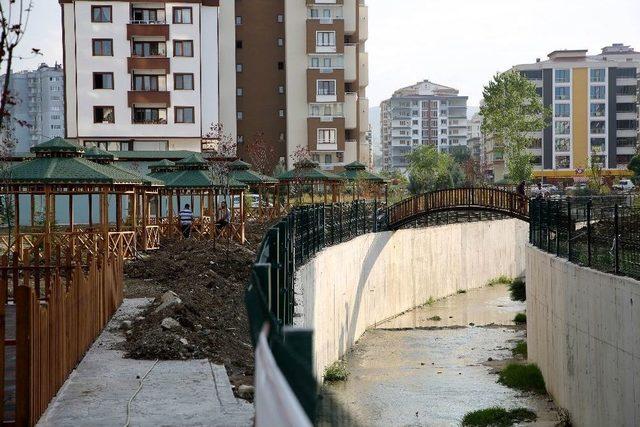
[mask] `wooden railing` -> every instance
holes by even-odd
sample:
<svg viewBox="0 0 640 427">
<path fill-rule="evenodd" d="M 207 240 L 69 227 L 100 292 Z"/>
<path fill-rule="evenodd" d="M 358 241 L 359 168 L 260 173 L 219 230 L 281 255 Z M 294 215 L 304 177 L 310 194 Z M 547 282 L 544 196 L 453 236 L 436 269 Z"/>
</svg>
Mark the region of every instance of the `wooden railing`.
<svg viewBox="0 0 640 427">
<path fill-rule="evenodd" d="M 141 237 L 143 251 L 144 250 L 156 250 L 160 248 L 160 229 L 158 225 L 149 225 L 144 228 L 142 239 Z"/>
<path fill-rule="evenodd" d="M 0 372 L 5 372 L 0 392 L 4 405 L 0 407 L 0 414 L 4 422 L 22 426 L 34 426 L 52 399 L 121 303 L 123 296 L 123 259 L 103 250 L 97 251 L 97 256 L 89 255 L 87 264 L 68 254 L 62 255 L 59 245 L 52 256 L 41 258 L 38 249 L 24 250 L 21 257 L 15 251 L 10 257 L 6 255 L 0 257 L 0 320 L 0 335 Z"/>
<path fill-rule="evenodd" d="M 387 213 L 389 229 L 396 229 L 419 218 L 433 213 L 447 211 L 478 210 L 495 212 L 526 221 L 529 221 L 528 201 L 526 197 L 516 193 L 496 188 L 485 187 L 487 188 L 463 188 L 440 190 L 411 197 L 389 207 Z"/>
</svg>

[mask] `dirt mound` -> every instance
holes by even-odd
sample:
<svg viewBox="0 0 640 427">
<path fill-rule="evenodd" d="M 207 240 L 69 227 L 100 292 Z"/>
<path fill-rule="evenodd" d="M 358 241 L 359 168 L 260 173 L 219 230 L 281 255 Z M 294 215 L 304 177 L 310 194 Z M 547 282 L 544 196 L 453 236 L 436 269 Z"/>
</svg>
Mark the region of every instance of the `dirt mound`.
<svg viewBox="0 0 640 427">
<path fill-rule="evenodd" d="M 139 318 L 134 321 L 124 345 L 128 357 L 139 359 L 157 359 L 170 360 L 196 358 L 209 358 L 213 363 L 224 364 L 234 385 L 251 384 L 253 380 L 253 354 L 244 300 L 244 294 L 256 250 L 267 227 L 254 224 L 248 231 L 249 243 L 243 246 L 233 242 L 218 242 L 189 240 L 163 242 L 163 247 L 159 251 L 151 253 L 148 258 L 131 262 L 124 268 L 127 280 L 126 293 L 128 297 L 155 297 L 154 301 Z"/>
</svg>

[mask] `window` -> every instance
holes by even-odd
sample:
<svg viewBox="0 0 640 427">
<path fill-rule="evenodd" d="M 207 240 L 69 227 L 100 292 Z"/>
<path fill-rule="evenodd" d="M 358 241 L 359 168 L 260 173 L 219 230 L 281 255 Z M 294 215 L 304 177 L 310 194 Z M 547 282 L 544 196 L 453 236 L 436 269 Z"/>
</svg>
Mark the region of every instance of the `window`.
<svg viewBox="0 0 640 427">
<path fill-rule="evenodd" d="M 590 89 L 590 95 L 591 99 L 605 99 L 606 93 L 606 87 L 604 86 L 591 86 Z"/>
<path fill-rule="evenodd" d="M 555 104 L 555 117 L 569 117 L 570 115 L 570 104 Z"/>
<path fill-rule="evenodd" d="M 61 125 L 51 125 L 50 127 L 52 128 L 50 129 L 57 130 L 61 129 Z"/>
<path fill-rule="evenodd" d="M 283 94 L 285 93 L 285 89 L 284 86 L 280 85 L 279 87 L 278 85 L 278 92 L 279 94 Z"/>
<path fill-rule="evenodd" d="M 51 120 L 60 120 L 61 116 L 59 115 L 52 115 L 50 116 Z"/>
<path fill-rule="evenodd" d="M 317 138 L 318 144 L 337 144 L 337 129 L 318 129 L 317 134 Z"/>
<path fill-rule="evenodd" d="M 115 123 L 114 112 L 114 106 L 95 106 L 94 109 L 94 123 Z"/>
<path fill-rule="evenodd" d="M 569 169 L 570 167 L 570 156 L 556 156 L 556 167 L 559 169 Z"/>
<path fill-rule="evenodd" d="M 636 138 L 632 137 L 618 137 L 617 140 L 617 147 L 636 147 L 637 142 Z"/>
<path fill-rule="evenodd" d="M 601 82 L 605 82 L 606 70 L 604 69 L 591 69 L 590 72 L 590 81 L 593 83 Z"/>
<path fill-rule="evenodd" d="M 571 75 L 571 71 L 567 69 L 557 69 L 559 70 L 555 70 L 555 82 L 558 83 L 569 83 L 570 81 Z"/>
<path fill-rule="evenodd" d="M 618 68 L 616 76 L 619 78 L 634 78 L 634 80 L 637 76 L 637 72 L 636 68 Z"/>
<path fill-rule="evenodd" d="M 166 90 L 166 77 L 163 75 L 133 75 L 133 90 L 138 91 L 153 91 Z"/>
<path fill-rule="evenodd" d="M 237 140 L 238 144 L 243 144 L 244 142 L 244 136 L 242 135 L 238 135 Z"/>
<path fill-rule="evenodd" d="M 141 57 L 166 56 L 166 42 L 133 42 L 133 55 Z"/>
<path fill-rule="evenodd" d="M 278 116 L 281 118 L 284 118 L 285 116 L 285 111 L 284 109 L 280 109 L 278 112 Z"/>
<path fill-rule="evenodd" d="M 315 57 L 314 57 L 312 58 L 311 59 L 311 64 L 312 68 L 319 68 L 320 66 L 320 62 L 319 58 Z"/>
<path fill-rule="evenodd" d="M 620 155 L 619 153 L 616 157 L 618 165 L 619 164 L 626 164 L 630 163 L 631 159 L 632 159 L 633 155 Z"/>
<path fill-rule="evenodd" d="M 194 75 L 185 73 L 175 73 L 174 76 L 174 90 L 194 90 Z"/>
<path fill-rule="evenodd" d="M 133 124 L 167 124 L 167 110 L 164 108 L 133 108 Z"/>
<path fill-rule="evenodd" d="M 193 57 L 193 41 L 189 40 L 174 40 L 174 57 Z"/>
<path fill-rule="evenodd" d="M 317 94 L 321 96 L 336 96 L 336 80 L 317 80 Z"/>
<path fill-rule="evenodd" d="M 331 164 L 332 162 L 332 156 L 330 154 L 326 154 L 324 157 L 324 163 L 327 164 Z"/>
<path fill-rule="evenodd" d="M 280 61 L 277 64 L 278 71 L 279 70 L 283 70 L 284 68 L 284 62 Z"/>
<path fill-rule="evenodd" d="M 616 111 L 620 113 L 628 112 L 629 113 L 634 113 L 638 110 L 635 103 L 619 103 L 617 104 L 616 105 Z"/>
<path fill-rule="evenodd" d="M 606 142 L 605 138 L 592 138 L 590 139 L 591 143 L 591 152 L 596 153 L 604 153 L 605 151 Z"/>
<path fill-rule="evenodd" d="M 542 70 L 524 70 L 519 73 L 524 77 L 529 80 L 541 80 L 542 78 Z"/>
<path fill-rule="evenodd" d="M 570 122 L 564 121 L 556 121 L 555 124 L 555 134 L 560 135 L 569 135 L 571 131 L 571 126 Z"/>
<path fill-rule="evenodd" d="M 280 14 L 278 14 L 276 18 L 276 21 L 279 23 L 283 23 L 284 21 L 284 15 Z"/>
<path fill-rule="evenodd" d="M 616 94 L 619 95 L 625 96 L 626 95 L 635 95 L 637 90 L 637 86 L 633 85 L 634 86 L 617 86 L 616 90 Z"/>
<path fill-rule="evenodd" d="M 604 117 L 605 115 L 606 109 L 606 105 L 603 103 L 591 103 L 590 106 L 590 116 L 593 117 Z"/>
<path fill-rule="evenodd" d="M 243 19 L 242 21 L 242 16 L 236 16 L 235 18 L 235 22 L 236 26 L 238 26 L 242 25 Z"/>
<path fill-rule="evenodd" d="M 555 151 L 558 152 L 569 152 L 571 149 L 571 142 L 570 138 L 556 138 L 555 141 Z"/>
<path fill-rule="evenodd" d="M 278 38 L 277 41 L 277 46 L 279 47 L 283 47 L 284 45 L 284 39 L 282 38 Z"/>
<path fill-rule="evenodd" d="M 606 127 L 606 123 L 603 121 L 591 121 L 590 124 L 590 133 L 593 134 L 604 134 L 605 132 Z"/>
<path fill-rule="evenodd" d="M 113 73 L 109 72 L 107 73 L 97 72 L 93 72 L 93 89 L 114 89 L 114 80 Z"/>
<path fill-rule="evenodd" d="M 239 87 L 236 90 L 236 96 L 240 97 L 243 96 L 244 92 L 243 94 L 243 88 Z"/>
<path fill-rule="evenodd" d="M 192 24 L 192 9 L 189 7 L 173 7 L 173 24 Z"/>
<path fill-rule="evenodd" d="M 112 39 L 92 39 L 92 50 L 93 56 L 113 56 L 113 43 Z"/>
<path fill-rule="evenodd" d="M 569 100 L 570 98 L 570 87 L 556 87 L 555 90 L 555 99 L 558 100 Z"/>
<path fill-rule="evenodd" d="M 240 64 L 236 64 L 236 72 L 238 73 L 242 73 L 243 71 L 243 64 L 239 63 Z"/>
<path fill-rule="evenodd" d="M 241 49 L 243 48 L 243 44 L 242 40 L 237 40 L 236 43 L 236 47 L 237 49 Z"/>
<path fill-rule="evenodd" d="M 336 44 L 336 31 L 317 31 L 316 34 L 316 47 L 330 47 L 335 48 Z"/>
<path fill-rule="evenodd" d="M 635 120 L 617 120 L 617 129 L 622 130 L 637 130 L 638 126 L 638 122 Z"/>
<path fill-rule="evenodd" d="M 237 111 L 237 120 L 243 120 L 244 116 L 242 111 Z"/>
<path fill-rule="evenodd" d="M 194 107 L 175 107 L 175 123 L 195 123 Z"/>
<path fill-rule="evenodd" d="M 146 24 L 163 23 L 167 22 L 166 21 L 165 9 L 153 9 L 137 8 L 133 8 L 132 13 L 132 23 L 144 23 Z"/>
<path fill-rule="evenodd" d="M 98 23 L 105 23 L 112 22 L 112 6 L 92 6 L 91 11 L 91 22 Z"/>
</svg>

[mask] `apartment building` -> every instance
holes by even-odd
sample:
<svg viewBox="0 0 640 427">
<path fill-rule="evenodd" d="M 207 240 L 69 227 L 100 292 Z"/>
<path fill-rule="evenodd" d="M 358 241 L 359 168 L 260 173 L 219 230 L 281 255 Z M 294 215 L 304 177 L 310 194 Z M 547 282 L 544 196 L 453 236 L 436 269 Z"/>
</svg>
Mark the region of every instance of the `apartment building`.
<svg viewBox="0 0 640 427">
<path fill-rule="evenodd" d="M 271 0 L 267 1 L 236 1 L 235 6 L 236 40 L 236 72 L 237 125 L 240 156 L 246 156 L 250 142 L 260 135 L 276 154 L 276 159 L 289 168 L 293 167 L 294 154 L 301 149 L 307 150 L 323 169 L 334 170 L 357 159 L 367 164 L 370 157 L 367 141 L 368 121 L 368 102 L 365 89 L 368 84 L 368 57 L 364 47 L 368 36 L 368 12 L 363 0 Z"/>
<path fill-rule="evenodd" d="M 36 70 L 11 73 L 9 84 L 9 90 L 16 103 L 8 106 L 11 117 L 8 126 L 10 135 L 6 135 L 14 141 L 14 152 L 19 153 L 28 152 L 32 146 L 59 136 L 64 136 L 64 74 L 61 65 L 48 66 L 47 64 L 41 64 Z M 0 79 L 3 85 L 6 77 L 4 74 Z"/>
<path fill-rule="evenodd" d="M 60 0 L 62 11 L 65 73 L 66 136 L 86 146 L 95 145 L 108 150 L 130 151 L 163 150 L 186 150 L 201 151 L 202 143 L 207 143 L 211 124 L 223 123 L 226 134 L 235 138 L 235 45 L 233 0 L 132 1 Z"/>
<path fill-rule="evenodd" d="M 397 90 L 390 99 L 381 102 L 381 132 L 384 168 L 406 170 L 408 163 L 406 156 L 413 150 L 422 145 L 429 145 L 436 146 L 440 151 L 449 152 L 453 147 L 467 146 L 468 133 L 467 126 L 467 96 L 459 96 L 459 90 L 425 80 L 414 85 Z"/>
<path fill-rule="evenodd" d="M 613 44 L 602 49 L 601 53 L 589 56 L 587 50 L 561 50 L 550 53 L 547 60 L 513 67 L 535 84 L 544 104 L 553 109 L 553 119 L 551 125 L 535 136 L 535 143 L 532 149 L 535 165 L 534 176 L 547 179 L 586 179 L 585 171 L 594 160 L 604 168 L 604 176 L 619 176 L 627 174 L 626 166 L 636 152 L 638 141 L 638 73 L 640 69 L 640 52 L 622 44 Z"/>
</svg>

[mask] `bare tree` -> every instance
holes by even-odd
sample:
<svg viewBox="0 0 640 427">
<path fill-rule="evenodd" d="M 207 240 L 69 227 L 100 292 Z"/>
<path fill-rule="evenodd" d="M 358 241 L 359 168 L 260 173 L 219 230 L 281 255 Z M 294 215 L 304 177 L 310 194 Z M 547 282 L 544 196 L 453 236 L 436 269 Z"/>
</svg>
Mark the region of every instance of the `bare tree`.
<svg viewBox="0 0 640 427">
<path fill-rule="evenodd" d="M 278 157 L 276 152 L 272 145 L 267 144 L 264 133 L 259 131 L 248 143 L 246 149 L 247 159 L 252 165 L 254 169 L 265 175 L 271 175 L 278 161 Z"/>
</svg>

